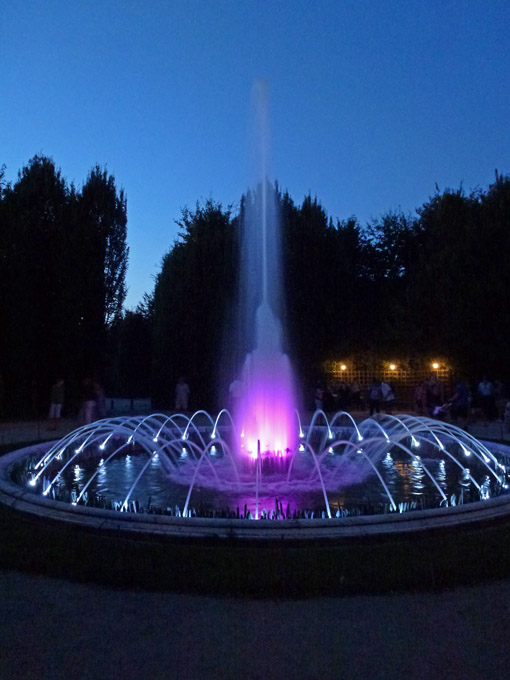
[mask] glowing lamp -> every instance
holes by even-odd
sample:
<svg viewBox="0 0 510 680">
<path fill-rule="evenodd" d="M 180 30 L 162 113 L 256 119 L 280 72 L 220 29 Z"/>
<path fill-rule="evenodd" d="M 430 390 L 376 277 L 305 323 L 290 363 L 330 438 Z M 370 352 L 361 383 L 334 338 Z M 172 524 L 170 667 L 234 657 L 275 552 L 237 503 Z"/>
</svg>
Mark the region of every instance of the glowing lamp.
<svg viewBox="0 0 510 680">
<path fill-rule="evenodd" d="M 341 371 L 345 371 L 347 368 L 348 367 L 344 364 L 341 364 L 340 369 L 341 367 Z"/>
<path fill-rule="evenodd" d="M 392 362 L 389 366 L 390 370 L 392 371 L 396 370 L 396 365 L 393 363 Z"/>
</svg>

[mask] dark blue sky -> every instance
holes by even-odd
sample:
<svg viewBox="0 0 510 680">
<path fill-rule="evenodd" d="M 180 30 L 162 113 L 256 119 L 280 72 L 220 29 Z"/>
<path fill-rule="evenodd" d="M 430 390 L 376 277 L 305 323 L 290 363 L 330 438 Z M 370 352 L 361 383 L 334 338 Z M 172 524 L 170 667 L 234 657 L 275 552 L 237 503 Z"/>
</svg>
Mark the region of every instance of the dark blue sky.
<svg viewBox="0 0 510 680">
<path fill-rule="evenodd" d="M 272 174 L 298 204 L 311 191 L 334 219 L 357 215 L 362 222 L 396 207 L 412 213 L 439 187 L 486 187 L 494 178 L 494 170 L 510 173 L 510 3 L 506 0 L 93 0 L 82 2 L 47 0 L 0 1 L 0 164 L 6 163 L 8 179 L 14 180 L 18 171 L 36 152 L 50 155 L 68 180 L 80 185 L 94 164 L 106 165 L 127 193 L 130 255 L 127 307 L 134 307 L 145 291 L 150 291 L 162 257 L 173 242 L 181 209 L 208 198 L 236 205 L 249 183 L 248 140 L 250 92 L 256 78 L 266 78 L 270 89 L 272 141 Z"/>
</svg>

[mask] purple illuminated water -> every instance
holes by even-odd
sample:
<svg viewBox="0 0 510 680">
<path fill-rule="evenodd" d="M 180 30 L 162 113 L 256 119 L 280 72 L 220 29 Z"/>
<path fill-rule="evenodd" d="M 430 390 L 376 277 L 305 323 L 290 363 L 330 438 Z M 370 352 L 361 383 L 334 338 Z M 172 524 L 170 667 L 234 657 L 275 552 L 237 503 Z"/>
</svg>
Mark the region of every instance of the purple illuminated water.
<svg viewBox="0 0 510 680">
<path fill-rule="evenodd" d="M 279 335 L 278 321 L 267 305 L 262 305 L 257 312 L 257 326 L 259 330 L 259 339 L 256 349 L 246 357 L 242 375 L 243 390 L 244 394 L 236 418 L 242 428 L 242 449 L 252 457 L 256 456 L 259 442 L 261 452 L 265 455 L 269 452 L 274 455 L 280 456 L 292 451 L 295 445 L 296 419 L 294 408 L 294 390 L 291 367 L 288 358 L 281 350 L 277 342 Z"/>
<path fill-rule="evenodd" d="M 246 200 L 243 224 L 244 231 L 240 293 L 240 320 L 244 332 L 250 334 L 243 344 L 253 349 L 246 356 L 241 374 L 242 394 L 235 416 L 242 437 L 238 448 L 246 454 L 256 458 L 259 447 L 262 455 L 284 456 L 295 447 L 295 395 L 293 377 L 289 360 L 283 350 L 283 332 L 278 313 L 284 303 L 281 279 L 280 223 L 275 192 L 269 184 L 268 175 L 268 154 L 267 89 L 264 83 L 257 82 L 254 89 L 254 101 L 256 113 L 256 146 L 255 159 L 257 168 L 256 188 Z"/>
</svg>

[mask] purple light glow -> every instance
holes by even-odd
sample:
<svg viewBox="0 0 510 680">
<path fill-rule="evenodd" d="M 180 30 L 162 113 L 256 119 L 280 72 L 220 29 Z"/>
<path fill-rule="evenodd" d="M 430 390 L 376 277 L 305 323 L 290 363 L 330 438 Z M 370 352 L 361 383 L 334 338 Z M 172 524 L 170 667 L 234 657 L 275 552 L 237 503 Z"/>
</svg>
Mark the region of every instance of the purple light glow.
<svg viewBox="0 0 510 680">
<path fill-rule="evenodd" d="M 254 158 L 256 169 L 254 188 L 246 198 L 244 204 L 240 288 L 240 318 L 242 331 L 248 339 L 244 346 L 251 348 L 245 359 L 241 375 L 242 395 L 235 416 L 239 430 L 245 434 L 240 443 L 240 450 L 246 455 L 257 459 L 259 449 L 262 457 L 285 457 L 294 450 L 298 428 L 295 412 L 295 393 L 290 363 L 283 351 L 283 330 L 279 319 L 285 301 L 282 287 L 281 226 L 277 191 L 270 185 L 268 169 L 269 138 L 267 85 L 262 81 L 256 81 L 253 92 L 255 120 L 254 139 Z"/>
<path fill-rule="evenodd" d="M 259 440 L 262 455 L 285 456 L 293 451 L 297 437 L 297 425 L 295 411 L 294 387 L 291 367 L 288 357 L 280 351 L 280 329 L 277 321 L 268 306 L 262 304 L 257 313 L 258 347 L 246 357 L 242 373 L 243 395 L 236 418 L 244 435 L 241 449 L 250 457 L 257 457 L 258 444 Z"/>
</svg>

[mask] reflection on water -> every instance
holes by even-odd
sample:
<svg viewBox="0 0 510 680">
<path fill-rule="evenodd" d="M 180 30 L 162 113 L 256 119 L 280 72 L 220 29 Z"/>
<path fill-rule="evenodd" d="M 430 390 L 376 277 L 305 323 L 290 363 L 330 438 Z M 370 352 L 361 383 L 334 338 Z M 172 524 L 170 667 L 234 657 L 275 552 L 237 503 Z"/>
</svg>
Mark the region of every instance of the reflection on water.
<svg viewBox="0 0 510 680">
<path fill-rule="evenodd" d="M 425 484 L 423 482 L 425 475 L 420 460 L 417 458 L 412 461 L 411 468 L 411 493 L 414 495 L 422 495 L 425 488 Z"/>
<path fill-rule="evenodd" d="M 91 457 L 65 469 L 52 487 L 52 497 L 59 498 L 69 494 L 74 501 L 92 477 L 83 499 L 85 503 L 107 506 L 122 502 L 142 471 L 142 475 L 131 498 L 130 510 L 147 511 L 155 508 L 177 514 L 185 505 L 194 468 L 186 451 L 181 457 L 181 471 L 170 479 L 164 470 L 157 454 L 151 457 L 146 452 L 134 449 L 129 454 L 117 456 L 104 465 L 104 458 Z M 451 505 L 491 496 L 491 479 L 485 474 L 479 482 L 482 490 L 474 492 L 470 468 L 463 469 L 450 461 L 438 458 L 405 457 L 394 451 L 386 453 L 378 464 L 379 471 L 390 493 L 400 507 L 413 508 L 437 507 L 441 502 L 440 489 L 446 494 Z M 326 481 L 328 498 L 333 516 L 348 514 L 365 514 L 389 511 L 388 497 L 376 473 L 368 465 L 356 467 L 357 473 L 353 474 L 352 467 L 338 468 L 339 455 L 332 454 L 324 460 L 322 474 Z M 288 464 L 262 475 L 258 496 L 259 516 L 295 516 L 296 511 L 307 509 L 316 517 L 322 517 L 325 505 L 321 489 L 316 477 L 315 486 L 310 484 L 310 460 L 305 457 L 297 460 L 294 469 L 295 477 L 289 482 L 287 475 Z M 237 482 L 226 478 L 225 470 L 231 469 L 231 463 L 215 450 L 213 454 L 218 483 L 214 485 L 201 484 L 199 476 L 193 488 L 190 505 L 199 514 L 203 515 L 219 508 L 226 509 L 235 516 L 246 516 L 248 512 L 254 513 L 257 500 L 253 469 L 244 472 Z M 433 478 L 434 482 L 425 471 L 424 465 Z"/>
<path fill-rule="evenodd" d="M 447 491 L 447 486 L 446 473 L 445 462 L 442 458 L 438 463 L 438 468 L 436 474 L 436 479 L 441 489 L 445 492 Z"/>
</svg>

